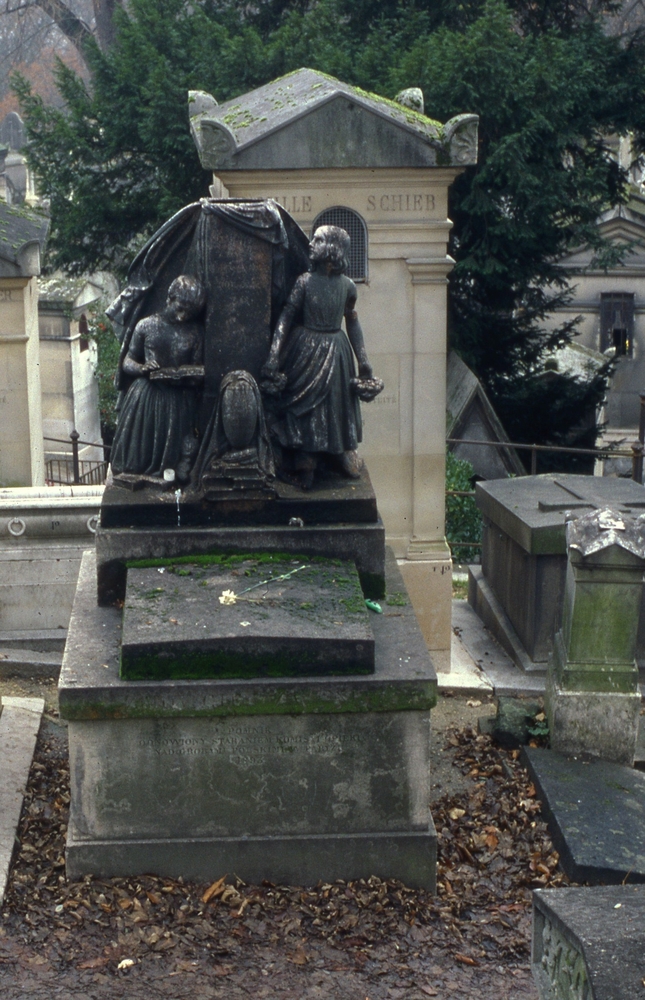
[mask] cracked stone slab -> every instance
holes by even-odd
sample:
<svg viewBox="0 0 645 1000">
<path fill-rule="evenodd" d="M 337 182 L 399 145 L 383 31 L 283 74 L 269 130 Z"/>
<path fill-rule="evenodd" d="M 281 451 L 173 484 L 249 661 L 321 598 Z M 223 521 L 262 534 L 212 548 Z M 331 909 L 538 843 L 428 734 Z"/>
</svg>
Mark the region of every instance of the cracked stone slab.
<svg viewBox="0 0 645 1000">
<path fill-rule="evenodd" d="M 645 775 L 629 767 L 596 759 L 569 757 L 551 750 L 523 747 L 523 760 L 537 789 L 545 818 L 565 872 L 573 881 L 597 883 L 645 882 Z"/>
<path fill-rule="evenodd" d="M 0 773 L 0 906 L 3 900 L 16 839 L 19 819 L 44 705 L 44 699 L 3 696 L 0 718 L 0 758 L 2 762 Z"/>
</svg>

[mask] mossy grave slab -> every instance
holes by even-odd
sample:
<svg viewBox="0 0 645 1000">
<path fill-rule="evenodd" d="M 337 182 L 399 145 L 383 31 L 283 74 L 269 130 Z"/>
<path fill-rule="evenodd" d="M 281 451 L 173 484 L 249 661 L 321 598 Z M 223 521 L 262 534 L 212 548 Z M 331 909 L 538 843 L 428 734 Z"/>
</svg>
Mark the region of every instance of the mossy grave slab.
<svg viewBox="0 0 645 1000">
<path fill-rule="evenodd" d="M 374 673 L 374 641 L 356 567 L 352 562 L 322 559 L 239 556 L 233 560 L 216 561 L 200 560 L 128 568 L 122 632 L 121 677 L 131 680 L 278 677 L 317 675 L 350 675 Z"/>
</svg>

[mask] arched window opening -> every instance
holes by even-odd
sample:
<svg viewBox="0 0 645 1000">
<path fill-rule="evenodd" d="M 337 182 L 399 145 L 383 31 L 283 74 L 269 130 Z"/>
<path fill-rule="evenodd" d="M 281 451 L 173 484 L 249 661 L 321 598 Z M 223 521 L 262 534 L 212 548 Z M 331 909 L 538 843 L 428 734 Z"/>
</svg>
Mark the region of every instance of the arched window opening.
<svg viewBox="0 0 645 1000">
<path fill-rule="evenodd" d="M 331 225 L 339 227 L 347 231 L 350 237 L 349 265 L 348 276 L 356 282 L 365 282 L 368 278 L 367 228 L 365 222 L 357 212 L 345 207 L 337 206 L 325 210 L 318 215 L 314 222 L 312 229 L 312 236 L 316 229 L 325 225 Z"/>
</svg>

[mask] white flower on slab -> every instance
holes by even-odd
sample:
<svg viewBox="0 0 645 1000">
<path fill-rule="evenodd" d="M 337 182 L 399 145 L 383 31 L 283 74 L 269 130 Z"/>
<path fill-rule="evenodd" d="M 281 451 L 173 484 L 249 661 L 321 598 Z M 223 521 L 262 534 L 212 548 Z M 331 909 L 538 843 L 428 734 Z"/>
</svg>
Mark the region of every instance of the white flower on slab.
<svg viewBox="0 0 645 1000">
<path fill-rule="evenodd" d="M 236 603 L 237 597 L 234 591 L 230 590 L 224 590 L 219 597 L 219 602 L 224 605 L 233 605 Z"/>
</svg>

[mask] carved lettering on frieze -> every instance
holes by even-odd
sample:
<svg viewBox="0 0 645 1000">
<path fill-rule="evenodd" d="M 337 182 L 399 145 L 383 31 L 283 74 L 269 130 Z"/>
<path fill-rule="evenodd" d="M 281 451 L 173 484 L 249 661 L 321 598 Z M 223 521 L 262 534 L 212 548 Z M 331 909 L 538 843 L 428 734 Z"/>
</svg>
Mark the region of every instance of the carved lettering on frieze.
<svg viewBox="0 0 645 1000">
<path fill-rule="evenodd" d="M 310 213 L 312 209 L 312 199 L 311 195 L 296 194 L 292 195 L 280 195 L 272 196 L 274 200 L 292 215 L 305 214 Z"/>
<path fill-rule="evenodd" d="M 367 199 L 367 211 L 374 211 L 378 209 L 384 212 L 393 212 L 397 213 L 410 212 L 428 212 L 433 210 L 435 206 L 435 199 L 433 194 L 396 193 L 379 195 L 369 195 Z"/>
<path fill-rule="evenodd" d="M 147 739 L 138 741 L 138 747 L 151 749 L 158 756 L 196 756 L 227 755 L 231 763 L 241 766 L 264 762 L 268 755 L 310 755 L 326 757 L 333 757 L 352 747 L 365 743 L 365 737 L 360 734 L 318 734 L 311 736 L 296 736 L 280 735 L 248 729 L 240 728 L 235 732 L 209 737 L 175 737 Z"/>
</svg>

